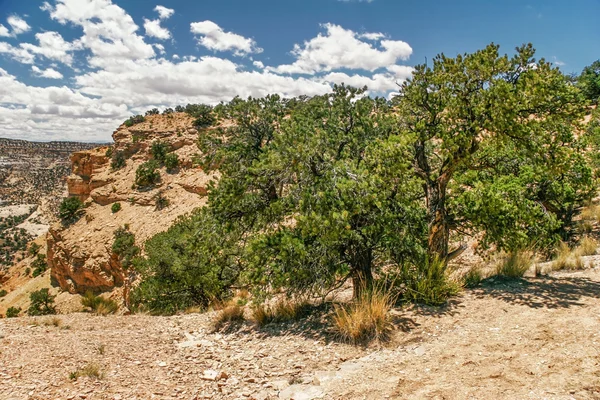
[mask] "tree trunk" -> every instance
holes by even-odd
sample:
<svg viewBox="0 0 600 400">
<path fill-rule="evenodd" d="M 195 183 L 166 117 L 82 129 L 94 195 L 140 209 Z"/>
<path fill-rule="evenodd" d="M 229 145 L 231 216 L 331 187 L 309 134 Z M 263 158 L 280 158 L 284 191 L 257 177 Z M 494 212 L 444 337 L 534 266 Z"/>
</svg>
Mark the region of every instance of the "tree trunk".
<svg viewBox="0 0 600 400">
<path fill-rule="evenodd" d="M 445 204 L 447 181 L 443 175 L 439 179 L 426 183 L 426 194 L 428 213 L 428 255 L 430 261 L 437 259 L 446 263 L 448 255 L 449 229 Z"/>
<path fill-rule="evenodd" d="M 372 262 L 372 252 L 369 248 L 368 250 L 358 251 L 354 258 L 352 280 L 353 278 L 353 298 L 356 299 L 360 297 L 365 291 L 370 291 L 373 285 Z"/>
</svg>

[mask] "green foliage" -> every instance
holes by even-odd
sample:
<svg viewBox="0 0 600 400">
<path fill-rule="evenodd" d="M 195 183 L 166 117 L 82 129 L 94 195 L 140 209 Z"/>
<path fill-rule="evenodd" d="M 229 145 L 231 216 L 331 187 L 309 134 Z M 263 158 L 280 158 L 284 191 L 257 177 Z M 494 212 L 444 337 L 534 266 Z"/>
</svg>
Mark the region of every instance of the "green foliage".
<svg viewBox="0 0 600 400">
<path fill-rule="evenodd" d="M 41 248 L 41 246 L 34 242 L 32 242 L 28 250 L 28 254 L 33 257 L 38 255 L 39 252 Z"/>
<path fill-rule="evenodd" d="M 139 187 L 146 187 L 154 185 L 160 181 L 160 172 L 156 169 L 160 166 L 156 160 L 151 160 L 142 164 L 138 167 L 136 171 L 135 184 Z"/>
<path fill-rule="evenodd" d="M 100 296 L 96 296 L 91 291 L 87 291 L 84 295 L 81 300 L 81 304 L 85 307 L 89 308 L 90 311 L 96 314 L 101 315 L 114 314 L 118 309 L 117 303 L 110 299 L 106 299 Z"/>
<path fill-rule="evenodd" d="M 136 124 L 144 122 L 145 120 L 144 116 L 140 115 L 134 115 L 126 120 L 124 123 L 124 124 L 126 127 L 130 127 Z"/>
<path fill-rule="evenodd" d="M 126 160 L 125 155 L 122 151 L 117 151 L 112 153 L 111 164 L 111 168 L 113 171 L 116 170 L 123 168 L 126 164 Z"/>
<path fill-rule="evenodd" d="M 533 259 L 531 253 L 527 251 L 514 251 L 502 256 L 496 268 L 496 274 L 502 277 L 511 279 L 522 278 L 527 271 L 533 266 Z"/>
<path fill-rule="evenodd" d="M 111 209 L 112 213 L 116 213 L 121 210 L 121 204 L 118 202 L 112 204 Z"/>
<path fill-rule="evenodd" d="M 175 108 L 175 112 L 185 112 L 185 107 L 181 106 L 182 105 L 177 105 Z"/>
<path fill-rule="evenodd" d="M 590 65 L 585 67 L 580 75 L 577 80 L 577 84 L 581 89 L 582 92 L 586 99 L 590 100 L 592 103 L 597 104 L 600 98 L 600 60 L 597 60 Z"/>
<path fill-rule="evenodd" d="M 173 153 L 170 153 L 166 155 L 164 160 L 164 164 L 167 169 L 167 171 L 175 171 L 179 166 L 179 159 L 177 154 Z"/>
<path fill-rule="evenodd" d="M 155 197 L 155 208 L 158 212 L 159 211 L 169 206 L 170 203 L 168 198 L 165 197 L 162 192 L 159 192 Z"/>
<path fill-rule="evenodd" d="M 59 207 L 59 216 L 64 223 L 71 223 L 75 221 L 80 218 L 83 212 L 83 202 L 77 197 L 68 197 L 64 198 Z"/>
<path fill-rule="evenodd" d="M 146 110 L 145 116 L 158 115 L 160 113 L 158 109 L 156 108 L 154 108 L 147 111 Z"/>
<path fill-rule="evenodd" d="M 156 141 L 151 144 L 151 149 L 150 151 L 154 160 L 158 161 L 160 164 L 164 163 L 168 152 L 169 152 L 169 145 L 159 140 Z"/>
<path fill-rule="evenodd" d="M 54 300 L 56 296 L 51 295 L 48 288 L 44 288 L 30 293 L 30 306 L 27 311 L 28 315 L 33 316 L 55 314 L 56 312 L 54 305 Z"/>
<path fill-rule="evenodd" d="M 211 107 L 207 105 L 201 104 L 188 104 L 185 108 L 185 112 L 195 118 L 194 125 L 196 128 L 200 129 L 212 126 L 216 122 L 216 118 Z"/>
<path fill-rule="evenodd" d="M 445 262 L 437 259 L 431 259 L 427 258 L 423 264 L 406 266 L 402 271 L 402 278 L 401 282 L 405 285 L 404 299 L 412 302 L 430 305 L 441 305 L 445 303 L 449 297 L 456 295 L 460 290 L 460 285 L 448 277 Z"/>
<path fill-rule="evenodd" d="M 173 108 L 165 108 L 163 111 L 163 115 L 166 115 L 173 114 L 174 111 Z"/>
<path fill-rule="evenodd" d="M 111 158 L 112 158 L 113 153 L 113 149 L 112 147 L 108 147 L 105 153 L 105 156 L 110 159 Z"/>
<path fill-rule="evenodd" d="M 31 276 L 36 277 L 40 275 L 47 270 L 48 266 L 47 264 L 46 255 L 42 254 L 37 254 L 36 258 L 31 265 L 32 268 L 33 266 L 33 272 Z"/>
<path fill-rule="evenodd" d="M 6 318 L 13 318 L 18 317 L 20 313 L 23 310 L 19 307 L 20 308 L 13 307 L 9 307 L 6 311 Z"/>
<path fill-rule="evenodd" d="M 8 293 L 5 289 L 1 289 L 0 292 L 0 298 L 5 297 Z"/>
<path fill-rule="evenodd" d="M 483 275 L 480 269 L 476 266 L 469 269 L 462 278 L 464 287 L 469 288 L 474 288 L 480 285 L 483 279 Z"/>
<path fill-rule="evenodd" d="M 127 269 L 131 266 L 133 260 L 140 252 L 140 248 L 135 245 L 135 235 L 129 231 L 127 226 L 117 229 L 114 233 L 114 239 L 112 247 L 112 251 L 117 255 L 122 268 Z"/>
</svg>

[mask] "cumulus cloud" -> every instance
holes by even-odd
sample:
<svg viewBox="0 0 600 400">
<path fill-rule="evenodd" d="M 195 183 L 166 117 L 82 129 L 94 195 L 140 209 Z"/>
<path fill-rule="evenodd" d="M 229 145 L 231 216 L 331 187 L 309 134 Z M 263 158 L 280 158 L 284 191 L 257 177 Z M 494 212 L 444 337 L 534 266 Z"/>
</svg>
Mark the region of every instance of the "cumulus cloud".
<svg viewBox="0 0 600 400">
<path fill-rule="evenodd" d="M 412 49 L 406 42 L 393 40 L 381 40 L 377 48 L 371 43 L 360 40 L 360 35 L 341 26 L 327 23 L 322 25 L 326 30 L 326 35 L 321 34 L 301 45 L 296 44 L 292 52 L 296 59 L 294 63 L 271 68 L 273 72 L 292 74 L 309 74 L 343 68 L 350 69 L 359 69 L 371 71 L 394 64 L 399 60 L 406 60 L 412 53 Z"/>
<path fill-rule="evenodd" d="M 13 16 L 9 16 L 7 19 L 7 23 L 11 26 L 12 30 L 12 34 L 15 35 L 15 36 L 28 31 L 31 29 L 30 27 L 25 20 L 18 16 L 14 15 Z"/>
<path fill-rule="evenodd" d="M 13 59 L 21 63 L 28 64 L 33 64 L 35 59 L 35 55 L 34 55 L 24 48 L 12 46 L 11 44 L 4 42 L 0 42 L 0 54 L 7 54 Z"/>
<path fill-rule="evenodd" d="M 190 27 L 192 33 L 200 36 L 197 38 L 198 44 L 214 51 L 233 51 L 235 55 L 241 56 L 253 53 L 260 53 L 264 50 L 259 48 L 254 40 L 231 32 L 225 32 L 220 26 L 213 22 L 208 20 L 206 21 L 191 23 Z"/>
<path fill-rule="evenodd" d="M 34 65 L 31 69 L 35 76 L 42 77 L 52 79 L 61 79 L 64 77 L 63 76 L 60 72 L 50 68 L 43 70 Z"/>
<path fill-rule="evenodd" d="M 66 42 L 58 32 L 43 32 L 35 35 L 39 45 L 35 45 L 28 43 L 21 43 L 20 47 L 35 55 L 40 55 L 48 59 L 58 61 L 71 66 L 73 59 L 71 52 L 81 48 L 81 44 Z"/>
<path fill-rule="evenodd" d="M 160 26 L 160 20 L 149 20 L 144 18 L 144 28 L 147 36 L 153 37 L 162 40 L 168 40 L 171 36 L 169 30 L 165 28 Z"/>
<path fill-rule="evenodd" d="M 159 15 L 160 20 L 161 19 L 167 19 L 171 17 L 174 13 L 174 9 L 170 9 L 160 5 L 157 5 L 154 9 Z"/>
<path fill-rule="evenodd" d="M 7 28 L 2 24 L 0 24 L 0 37 L 6 37 L 10 36 L 10 32 L 9 32 L 8 28 Z"/>
</svg>

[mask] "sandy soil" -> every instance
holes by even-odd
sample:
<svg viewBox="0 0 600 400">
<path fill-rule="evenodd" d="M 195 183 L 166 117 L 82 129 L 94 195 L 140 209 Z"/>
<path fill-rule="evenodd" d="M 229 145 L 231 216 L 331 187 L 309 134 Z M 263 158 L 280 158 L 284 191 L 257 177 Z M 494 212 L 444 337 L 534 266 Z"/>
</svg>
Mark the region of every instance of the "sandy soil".
<svg viewBox="0 0 600 400">
<path fill-rule="evenodd" d="M 292 399 L 593 399 L 600 398 L 599 336 L 600 332 L 600 270 L 596 268 L 578 272 L 553 274 L 549 277 L 512 282 L 496 281 L 478 289 L 467 291 L 443 308 L 416 307 L 393 311 L 397 330 L 391 341 L 383 347 L 360 348 L 337 342 L 323 330 L 317 329 L 324 321 L 315 314 L 308 321 L 259 329 L 246 326 L 233 333 L 209 333 L 210 314 L 194 314 L 169 317 L 154 317 L 143 315 L 99 317 L 83 314 L 59 315 L 60 326 L 54 326 L 51 317 L 5 319 L 0 321 L 0 399 L 7 399 Z M 100 380 L 85 378 L 70 381 L 69 373 L 95 362 L 105 376 Z"/>
</svg>

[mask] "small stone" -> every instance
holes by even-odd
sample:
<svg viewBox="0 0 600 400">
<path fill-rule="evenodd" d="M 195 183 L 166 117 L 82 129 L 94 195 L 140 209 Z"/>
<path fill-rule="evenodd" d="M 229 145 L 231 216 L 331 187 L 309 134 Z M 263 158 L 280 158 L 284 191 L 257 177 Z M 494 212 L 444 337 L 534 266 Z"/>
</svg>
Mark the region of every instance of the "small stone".
<svg viewBox="0 0 600 400">
<path fill-rule="evenodd" d="M 163 361 L 162 361 L 158 363 L 158 366 L 161 367 L 166 367 L 167 365 L 167 363 Z"/>
</svg>

